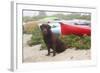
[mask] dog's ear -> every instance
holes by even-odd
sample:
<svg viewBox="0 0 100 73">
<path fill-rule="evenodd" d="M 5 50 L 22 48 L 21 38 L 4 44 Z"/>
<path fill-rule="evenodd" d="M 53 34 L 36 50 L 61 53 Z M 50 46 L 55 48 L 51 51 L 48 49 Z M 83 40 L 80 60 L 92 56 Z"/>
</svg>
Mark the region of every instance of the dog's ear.
<svg viewBox="0 0 100 73">
<path fill-rule="evenodd" d="M 42 25 L 40 25 L 40 29 L 42 29 Z"/>
<path fill-rule="evenodd" d="M 48 25 L 48 28 L 51 29 L 51 27 L 52 26 Z"/>
</svg>

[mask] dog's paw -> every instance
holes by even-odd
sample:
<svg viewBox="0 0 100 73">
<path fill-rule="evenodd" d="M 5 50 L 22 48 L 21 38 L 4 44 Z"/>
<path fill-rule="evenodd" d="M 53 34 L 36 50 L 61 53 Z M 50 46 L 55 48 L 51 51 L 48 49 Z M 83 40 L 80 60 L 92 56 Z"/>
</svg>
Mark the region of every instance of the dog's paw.
<svg viewBox="0 0 100 73">
<path fill-rule="evenodd" d="M 53 57 L 57 55 L 55 54 L 53 54 Z"/>
<path fill-rule="evenodd" d="M 50 54 L 46 54 L 46 56 L 50 56 Z"/>
</svg>

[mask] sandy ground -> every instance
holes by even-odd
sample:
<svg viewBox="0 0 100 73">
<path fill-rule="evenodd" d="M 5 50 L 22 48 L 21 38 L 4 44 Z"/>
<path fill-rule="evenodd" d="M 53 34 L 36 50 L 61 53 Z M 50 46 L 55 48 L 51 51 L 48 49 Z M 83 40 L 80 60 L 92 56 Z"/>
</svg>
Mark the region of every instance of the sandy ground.
<svg viewBox="0 0 100 73">
<path fill-rule="evenodd" d="M 67 50 L 59 54 L 55 54 L 57 55 L 53 57 L 52 54 L 50 56 L 46 56 L 47 52 L 47 50 L 40 50 L 40 46 L 42 45 L 36 45 L 31 47 L 27 45 L 27 41 L 31 39 L 29 38 L 33 35 L 28 35 L 24 34 L 23 39 L 23 62 L 43 62 L 58 61 L 63 61 L 78 60 L 86 60 L 91 58 L 90 54 L 91 56 L 90 50 L 77 50 L 73 48 L 69 49 L 71 48 L 67 49 L 65 49 Z"/>
</svg>

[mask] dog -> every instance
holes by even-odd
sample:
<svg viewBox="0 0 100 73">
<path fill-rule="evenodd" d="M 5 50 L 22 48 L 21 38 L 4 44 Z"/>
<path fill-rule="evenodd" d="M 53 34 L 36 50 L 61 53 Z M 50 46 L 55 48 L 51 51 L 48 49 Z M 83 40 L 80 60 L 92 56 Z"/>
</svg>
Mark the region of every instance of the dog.
<svg viewBox="0 0 100 73">
<path fill-rule="evenodd" d="M 41 32 L 42 30 L 43 39 L 45 43 L 48 50 L 48 52 L 47 56 L 49 56 L 51 52 L 52 54 L 53 52 L 53 56 L 57 55 L 56 54 L 56 53 L 60 53 L 66 50 L 66 46 L 65 45 L 61 40 L 57 38 L 51 30 L 51 26 L 47 24 L 43 24 L 40 26 Z M 50 50 L 51 48 L 53 51 L 52 53 Z"/>
</svg>

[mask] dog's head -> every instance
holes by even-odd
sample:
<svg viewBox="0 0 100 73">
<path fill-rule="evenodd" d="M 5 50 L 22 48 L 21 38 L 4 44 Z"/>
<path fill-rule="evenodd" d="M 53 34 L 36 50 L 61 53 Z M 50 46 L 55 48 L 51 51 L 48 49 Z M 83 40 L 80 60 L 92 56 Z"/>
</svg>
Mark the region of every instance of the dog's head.
<svg viewBox="0 0 100 73">
<path fill-rule="evenodd" d="M 49 32 L 51 28 L 52 27 L 47 24 L 42 24 L 40 27 L 41 30 L 43 34 L 46 34 L 44 35 L 48 34 L 48 30 Z"/>
</svg>

